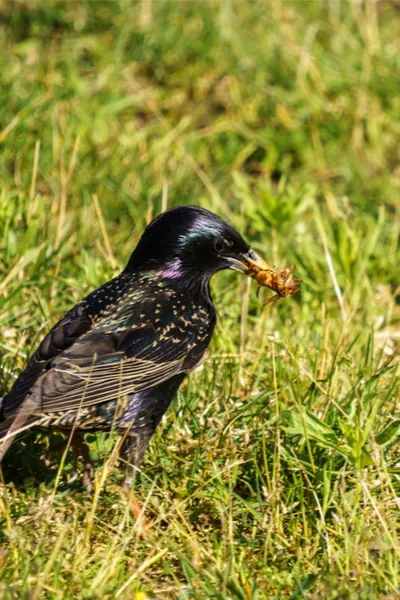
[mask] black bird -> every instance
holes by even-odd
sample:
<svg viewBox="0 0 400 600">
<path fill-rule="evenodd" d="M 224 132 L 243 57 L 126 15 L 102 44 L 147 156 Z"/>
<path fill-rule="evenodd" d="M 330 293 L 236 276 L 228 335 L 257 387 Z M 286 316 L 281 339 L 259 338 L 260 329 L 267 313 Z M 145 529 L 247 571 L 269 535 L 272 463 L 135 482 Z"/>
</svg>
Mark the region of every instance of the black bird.
<svg viewBox="0 0 400 600">
<path fill-rule="evenodd" d="M 199 364 L 210 342 L 216 322 L 216 311 L 210 295 L 210 278 L 221 269 L 233 269 L 249 274 L 250 264 L 264 269 L 265 264 L 252 250 L 240 234 L 212 212 L 192 206 L 182 206 L 167 211 L 152 221 L 143 234 L 126 267 L 120 274 L 91 293 L 64 316 L 45 337 L 7 395 L 3 398 L 0 408 L 0 461 L 17 432 L 33 427 L 48 428 L 74 432 L 75 443 L 82 442 L 82 432 L 108 430 L 124 433 L 121 455 L 133 466 L 139 465 L 152 435 L 186 375 Z"/>
</svg>

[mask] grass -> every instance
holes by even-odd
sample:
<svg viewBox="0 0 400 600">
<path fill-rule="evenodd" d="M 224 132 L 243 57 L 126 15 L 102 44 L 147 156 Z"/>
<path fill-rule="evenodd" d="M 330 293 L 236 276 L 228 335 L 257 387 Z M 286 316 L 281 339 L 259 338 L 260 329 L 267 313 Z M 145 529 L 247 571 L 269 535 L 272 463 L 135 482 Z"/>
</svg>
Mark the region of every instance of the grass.
<svg viewBox="0 0 400 600">
<path fill-rule="evenodd" d="M 279 266 L 293 263 L 303 282 L 301 294 L 264 308 L 265 291 L 256 297 L 254 284 L 234 273 L 218 274 L 212 285 L 219 316 L 218 328 L 205 364 L 192 374 L 154 437 L 143 464 L 136 492 L 154 526 L 142 535 L 120 492 L 115 471 L 105 471 L 114 441 L 103 435 L 88 437 L 97 467 L 95 493 L 86 495 L 80 483 L 68 484 L 71 457 L 58 472 L 59 458 L 47 455 L 55 436 L 28 435 L 12 447 L 6 461 L 1 498 L 0 596 L 5 599 L 70 598 L 263 600 L 268 599 L 395 599 L 400 594 L 400 475 L 399 452 L 400 419 L 398 365 L 400 327 L 399 192 L 400 84 L 399 11 L 395 2 L 152 2 L 24 2 L 7 0 L 0 5 L 0 304 L 1 387 L 5 392 L 44 333 L 69 307 L 122 268 L 148 220 L 168 205 L 197 204 L 212 209 L 235 225 L 261 254 Z"/>
</svg>

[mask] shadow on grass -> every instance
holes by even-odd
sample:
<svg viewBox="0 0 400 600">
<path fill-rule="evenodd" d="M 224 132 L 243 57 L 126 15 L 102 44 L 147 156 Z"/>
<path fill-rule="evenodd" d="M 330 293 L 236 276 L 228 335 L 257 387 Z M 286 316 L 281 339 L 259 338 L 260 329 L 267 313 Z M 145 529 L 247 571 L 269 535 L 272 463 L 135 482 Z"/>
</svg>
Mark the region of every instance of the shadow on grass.
<svg viewBox="0 0 400 600">
<path fill-rule="evenodd" d="M 63 434 L 49 433 L 44 435 L 39 431 L 32 430 L 19 438 L 13 443 L 4 458 L 1 466 L 5 483 L 13 483 L 17 489 L 39 486 L 41 484 L 48 485 L 54 483 L 64 451 L 63 442 L 66 438 Z M 68 452 L 63 470 L 62 485 L 65 485 L 72 474 L 74 466 L 74 461 L 71 452 Z M 74 485 L 81 485 L 79 476 Z"/>
</svg>

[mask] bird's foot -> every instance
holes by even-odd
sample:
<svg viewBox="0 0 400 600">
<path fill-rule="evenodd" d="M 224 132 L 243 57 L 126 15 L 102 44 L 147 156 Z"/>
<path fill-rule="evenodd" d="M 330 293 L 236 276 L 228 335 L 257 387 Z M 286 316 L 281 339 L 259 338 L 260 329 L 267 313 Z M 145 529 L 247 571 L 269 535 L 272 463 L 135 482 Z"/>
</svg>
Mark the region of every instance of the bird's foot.
<svg viewBox="0 0 400 600">
<path fill-rule="evenodd" d="M 84 469 L 83 474 L 83 484 L 86 489 L 89 493 L 93 491 L 94 468 L 92 461 L 85 461 Z"/>
<path fill-rule="evenodd" d="M 89 452 L 89 448 L 87 444 L 84 440 L 83 435 L 79 432 L 75 432 L 71 440 L 71 446 L 75 459 L 75 471 L 73 476 L 73 480 L 78 471 L 77 468 L 77 464 L 80 456 L 82 456 L 84 462 L 83 479 L 83 484 L 88 492 L 92 492 L 93 488 L 94 470 L 94 466 L 91 460 Z"/>
<path fill-rule="evenodd" d="M 74 469 L 74 470 L 71 476 L 68 481 L 68 484 L 71 484 L 76 482 L 79 476 L 79 473 L 77 469 Z"/>
<path fill-rule="evenodd" d="M 82 482 L 85 488 L 89 492 L 93 491 L 94 467 L 91 462 L 85 462 L 84 466 Z M 73 484 L 79 479 L 80 475 L 80 471 L 78 468 L 77 464 L 75 464 L 72 474 L 68 481 L 68 484 Z"/>
</svg>

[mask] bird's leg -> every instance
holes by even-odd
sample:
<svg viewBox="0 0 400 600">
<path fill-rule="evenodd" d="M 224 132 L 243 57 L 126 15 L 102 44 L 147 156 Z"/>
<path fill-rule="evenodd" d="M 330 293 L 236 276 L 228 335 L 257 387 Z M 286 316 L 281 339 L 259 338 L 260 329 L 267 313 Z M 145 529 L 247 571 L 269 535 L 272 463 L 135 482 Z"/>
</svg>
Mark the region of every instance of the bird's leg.
<svg viewBox="0 0 400 600">
<path fill-rule="evenodd" d="M 93 464 L 90 458 L 89 448 L 84 439 L 82 433 L 75 430 L 70 437 L 68 437 L 60 441 L 53 445 L 50 451 L 50 454 L 60 457 L 69 449 L 72 451 L 74 459 L 74 468 L 72 476 L 69 481 L 70 484 L 78 478 L 78 462 L 81 455 L 84 461 L 83 484 L 88 491 L 92 491 L 92 481 L 94 473 L 94 469 Z M 47 463 L 49 463 L 48 459 L 45 459 Z"/>
<path fill-rule="evenodd" d="M 58 459 L 59 461 L 67 449 L 68 443 L 68 437 L 57 441 L 51 445 L 48 449 L 44 454 L 43 459 L 44 457 L 44 462 L 47 467 L 51 465 L 51 460 Z"/>
<path fill-rule="evenodd" d="M 125 471 L 125 478 L 122 487 L 124 492 L 131 502 L 131 510 L 137 520 L 143 525 L 149 525 L 143 514 L 143 509 L 132 491 L 140 465 L 149 442 L 151 436 L 147 436 L 135 434 L 128 434 L 123 442 L 120 454 L 120 458 L 124 461 L 121 466 Z"/>
<path fill-rule="evenodd" d="M 128 434 L 123 442 L 119 457 L 125 462 L 122 466 L 125 470 L 125 476 L 124 485 L 131 488 L 135 480 L 138 469 L 141 463 L 151 437 L 138 434 Z"/>
<path fill-rule="evenodd" d="M 88 492 L 92 491 L 93 487 L 92 481 L 94 474 L 94 467 L 90 457 L 89 448 L 87 444 L 84 440 L 82 432 L 76 431 L 73 434 L 70 445 L 74 455 L 76 465 L 80 456 L 82 456 L 84 462 L 83 479 L 83 483 Z"/>
</svg>

